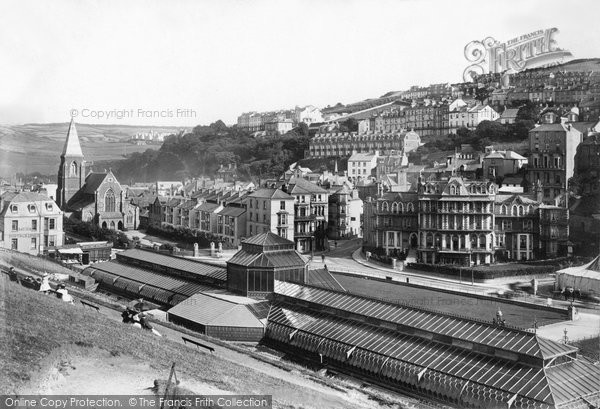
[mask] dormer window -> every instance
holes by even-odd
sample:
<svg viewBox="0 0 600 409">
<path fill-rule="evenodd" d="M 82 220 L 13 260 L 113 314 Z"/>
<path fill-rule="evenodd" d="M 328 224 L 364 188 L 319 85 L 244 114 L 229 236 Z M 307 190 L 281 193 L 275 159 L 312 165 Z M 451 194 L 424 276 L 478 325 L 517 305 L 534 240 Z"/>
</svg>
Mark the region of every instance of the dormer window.
<svg viewBox="0 0 600 409">
<path fill-rule="evenodd" d="M 36 209 L 35 205 L 31 204 L 30 205 L 29 203 L 28 208 L 29 213 L 35 213 Z"/>
<path fill-rule="evenodd" d="M 18 211 L 18 206 L 16 205 L 11 205 L 10 208 L 11 213 L 17 213 Z"/>
<path fill-rule="evenodd" d="M 53 207 L 52 203 L 46 203 L 45 206 L 46 210 L 49 211 L 53 211 Z"/>
</svg>

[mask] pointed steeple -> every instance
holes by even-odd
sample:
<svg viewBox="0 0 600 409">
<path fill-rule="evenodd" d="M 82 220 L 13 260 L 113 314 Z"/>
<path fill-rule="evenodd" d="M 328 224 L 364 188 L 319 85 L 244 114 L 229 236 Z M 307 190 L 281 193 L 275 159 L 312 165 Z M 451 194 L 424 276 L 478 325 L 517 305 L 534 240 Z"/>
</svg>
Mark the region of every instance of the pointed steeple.
<svg viewBox="0 0 600 409">
<path fill-rule="evenodd" d="M 83 155 L 78 136 L 74 121 L 72 117 L 69 127 L 63 151 L 61 156 L 76 156 L 83 157 Z"/>
</svg>

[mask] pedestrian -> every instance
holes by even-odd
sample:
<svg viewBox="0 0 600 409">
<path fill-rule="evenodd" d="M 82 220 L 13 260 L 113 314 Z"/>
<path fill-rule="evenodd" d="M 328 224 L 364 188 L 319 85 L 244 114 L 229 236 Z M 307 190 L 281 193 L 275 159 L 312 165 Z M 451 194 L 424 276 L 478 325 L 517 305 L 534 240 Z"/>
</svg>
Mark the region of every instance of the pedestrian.
<svg viewBox="0 0 600 409">
<path fill-rule="evenodd" d="M 42 281 L 40 286 L 39 291 L 45 293 L 43 294 L 48 294 L 48 293 L 51 289 L 50 285 L 49 284 L 49 277 L 47 272 L 44 272 L 43 276 L 42 277 Z"/>
<path fill-rule="evenodd" d="M 322 261 L 323 263 L 325 260 L 325 255 L 323 254 L 321 255 Z"/>
<path fill-rule="evenodd" d="M 337 248 L 338 243 L 336 240 L 334 243 L 334 248 Z"/>
</svg>

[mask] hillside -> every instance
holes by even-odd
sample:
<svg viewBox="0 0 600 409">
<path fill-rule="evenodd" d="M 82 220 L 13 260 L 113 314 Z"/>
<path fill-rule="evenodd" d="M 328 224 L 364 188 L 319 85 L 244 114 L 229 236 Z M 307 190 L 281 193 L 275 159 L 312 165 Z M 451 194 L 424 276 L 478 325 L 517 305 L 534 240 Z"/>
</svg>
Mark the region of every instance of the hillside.
<svg viewBox="0 0 600 409">
<path fill-rule="evenodd" d="M 228 350 L 222 349 L 214 354 L 202 353 L 174 341 L 174 332 L 169 333 L 169 338 L 160 338 L 83 307 L 65 304 L 52 296 L 46 296 L 8 281 L 7 276 L 0 273 L 0 324 L 4 330 L 0 332 L 0 394 L 50 393 L 59 394 L 147 394 L 155 379 L 167 379 L 172 362 L 176 363 L 177 375 L 183 387 L 197 394 L 267 394 L 273 396 L 274 407 L 297 408 L 335 408 L 358 407 L 373 408 L 405 407 L 399 398 L 388 401 L 378 392 L 355 389 L 354 385 L 317 375 L 293 364 L 282 363 L 281 367 L 273 366 L 233 351 L 231 357 L 226 356 Z"/>
<path fill-rule="evenodd" d="M 0 125 L 0 176 L 8 177 L 18 172 L 26 173 L 39 172 L 43 174 L 56 174 L 60 160 L 59 158 L 65 140 L 68 127 L 68 123 L 46 124 Z M 134 135 L 139 132 L 147 132 L 151 130 L 158 132 L 176 132 L 177 128 L 169 127 L 149 127 L 118 125 L 100 125 L 76 124 L 83 151 L 88 161 L 116 160 L 123 159 L 125 155 L 135 152 L 142 152 L 148 149 L 159 149 L 158 145 L 137 146 L 126 142 Z"/>
</svg>

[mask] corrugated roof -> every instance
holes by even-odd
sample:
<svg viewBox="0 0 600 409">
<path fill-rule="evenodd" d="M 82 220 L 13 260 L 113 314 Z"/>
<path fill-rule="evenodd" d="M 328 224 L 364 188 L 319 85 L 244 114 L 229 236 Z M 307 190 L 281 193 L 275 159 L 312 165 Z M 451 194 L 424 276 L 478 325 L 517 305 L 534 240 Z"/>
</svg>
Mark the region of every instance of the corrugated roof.
<svg viewBox="0 0 600 409">
<path fill-rule="evenodd" d="M 498 349 L 542 359 L 547 359 L 577 351 L 577 348 L 541 338 L 535 334 L 527 331 L 495 326 L 458 317 L 443 313 L 407 305 L 393 304 L 360 296 L 286 282 L 276 281 L 275 292 L 287 297 L 296 298 L 350 312 L 391 322 L 397 324 L 415 328 L 428 332 L 446 335 L 459 340 L 485 345 Z"/>
<path fill-rule="evenodd" d="M 552 392 L 545 377 L 544 369 L 528 366 L 518 361 L 511 361 L 483 354 L 392 330 L 350 320 L 320 312 L 307 311 L 298 306 L 276 303 L 272 307 L 268 319 L 267 336 L 297 347 L 358 366 L 371 360 L 382 373 L 387 362 L 392 361 L 387 370 L 391 370 L 395 377 L 405 377 L 426 370 L 449 375 L 461 381 L 467 381 L 496 390 L 505 391 L 507 400 L 516 394 L 550 405 L 554 404 Z M 399 371 L 394 361 L 410 365 L 413 369 L 409 371 Z M 355 358 L 347 354 L 352 351 Z M 361 358 L 362 362 L 354 361 Z"/>
<path fill-rule="evenodd" d="M 197 323 L 208 326 L 216 326 L 264 328 L 264 324 L 251 312 L 246 304 L 240 304 L 214 297 L 207 293 L 196 294 L 180 303 L 168 311 L 169 316 L 176 316 Z"/>
<path fill-rule="evenodd" d="M 319 287 L 332 290 L 339 291 L 347 291 L 326 269 L 316 269 L 308 271 L 308 284 Z"/>
<path fill-rule="evenodd" d="M 138 249 L 129 249 L 117 254 L 117 260 L 122 261 L 126 263 L 128 259 L 165 266 L 171 269 L 178 270 L 197 275 L 209 277 L 221 281 L 226 281 L 227 277 L 227 273 L 226 268 L 213 265 L 193 260 L 180 257 L 161 254 L 153 251 L 149 251 Z"/>
</svg>

